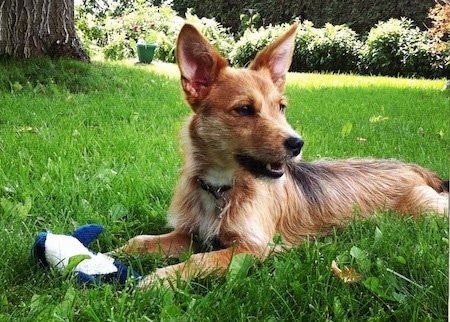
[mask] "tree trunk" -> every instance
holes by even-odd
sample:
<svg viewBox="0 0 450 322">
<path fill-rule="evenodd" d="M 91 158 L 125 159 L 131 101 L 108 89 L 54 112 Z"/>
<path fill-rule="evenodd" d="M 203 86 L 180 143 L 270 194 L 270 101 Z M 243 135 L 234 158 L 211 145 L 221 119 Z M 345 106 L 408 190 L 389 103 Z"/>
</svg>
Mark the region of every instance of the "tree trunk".
<svg viewBox="0 0 450 322">
<path fill-rule="evenodd" d="M 89 57 L 82 48 L 81 43 L 75 31 L 74 14 L 74 0 L 0 0 L 0 56 L 9 56 L 17 58 L 29 58 L 36 55 L 49 55 L 53 57 L 68 57 L 78 59 L 89 62 Z"/>
</svg>

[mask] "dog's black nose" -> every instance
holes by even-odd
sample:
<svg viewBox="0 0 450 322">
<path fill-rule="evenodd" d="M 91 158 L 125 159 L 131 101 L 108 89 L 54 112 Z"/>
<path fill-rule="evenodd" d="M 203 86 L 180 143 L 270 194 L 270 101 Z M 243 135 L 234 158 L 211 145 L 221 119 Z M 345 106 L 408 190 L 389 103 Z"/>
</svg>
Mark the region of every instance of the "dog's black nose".
<svg viewBox="0 0 450 322">
<path fill-rule="evenodd" d="M 285 142 L 285 147 L 295 156 L 299 155 L 304 144 L 304 142 L 301 138 L 296 136 L 291 136 L 293 137 L 289 137 Z"/>
</svg>

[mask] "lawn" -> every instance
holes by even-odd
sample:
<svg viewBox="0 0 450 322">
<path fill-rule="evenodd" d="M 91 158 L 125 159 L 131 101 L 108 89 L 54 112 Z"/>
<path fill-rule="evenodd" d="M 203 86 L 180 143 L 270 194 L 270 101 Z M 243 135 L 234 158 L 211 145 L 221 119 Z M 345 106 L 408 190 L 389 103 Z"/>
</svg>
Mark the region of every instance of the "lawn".
<svg viewBox="0 0 450 322">
<path fill-rule="evenodd" d="M 157 288 L 144 292 L 118 286 L 81 287 L 71 278 L 64 278 L 58 273 L 37 267 L 30 259 L 30 250 L 36 235 L 45 228 L 57 233 L 71 233 L 75 227 L 88 223 L 99 223 L 107 228 L 90 248 L 96 251 L 107 252 L 122 244 L 135 234 L 167 232 L 165 217 L 181 163 L 176 136 L 190 110 L 182 100 L 176 66 L 168 64 L 139 65 L 131 61 L 113 63 L 97 62 L 87 65 L 76 62 L 38 59 L 22 63 L 4 62 L 0 63 L 0 228 L 1 257 L 0 270 L 0 321 L 148 321 L 152 320 L 229 321 L 446 321 L 448 313 L 448 220 L 432 214 L 421 219 L 401 218 L 392 213 L 378 214 L 366 222 L 354 222 L 329 236 L 310 240 L 299 247 L 271 257 L 264 263 L 254 261 L 247 265 L 237 262 L 225 277 L 211 276 L 193 281 L 174 290 Z M 320 158 L 367 157 L 396 158 L 430 168 L 446 179 L 449 174 L 449 91 L 443 92 L 444 80 L 418 80 L 342 75 L 292 74 L 288 78 L 288 120 L 305 139 L 304 158 L 308 160 Z M 143 274 L 172 261 L 156 256 L 144 258 L 130 256 L 119 259 Z M 330 268 L 333 259 L 342 267 L 351 267 L 363 276 L 360 282 L 348 285 L 333 275 Z"/>
</svg>

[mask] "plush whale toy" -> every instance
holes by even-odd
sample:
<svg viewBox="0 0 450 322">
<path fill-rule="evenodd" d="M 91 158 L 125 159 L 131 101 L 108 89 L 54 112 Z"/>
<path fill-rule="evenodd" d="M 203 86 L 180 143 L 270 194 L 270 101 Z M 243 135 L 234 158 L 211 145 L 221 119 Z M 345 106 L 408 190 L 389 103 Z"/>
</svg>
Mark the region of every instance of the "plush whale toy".
<svg viewBox="0 0 450 322">
<path fill-rule="evenodd" d="M 88 224 L 80 227 L 74 231 L 73 235 L 68 235 L 54 234 L 46 231 L 37 235 L 32 251 L 33 258 L 45 267 L 53 267 L 64 274 L 73 273 L 80 284 L 98 285 L 105 283 L 118 283 L 124 285 L 130 277 L 135 279 L 135 281 L 139 281 L 140 275 L 123 264 L 115 260 L 110 256 L 100 253 L 95 253 L 87 248 L 90 243 L 104 230 L 103 226 L 95 224 Z"/>
</svg>

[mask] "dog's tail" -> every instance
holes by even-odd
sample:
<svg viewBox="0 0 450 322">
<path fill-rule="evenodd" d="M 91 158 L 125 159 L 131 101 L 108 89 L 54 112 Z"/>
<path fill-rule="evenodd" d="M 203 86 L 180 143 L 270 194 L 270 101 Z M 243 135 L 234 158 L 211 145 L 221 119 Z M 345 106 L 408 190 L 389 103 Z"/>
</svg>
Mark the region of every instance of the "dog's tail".
<svg viewBox="0 0 450 322">
<path fill-rule="evenodd" d="M 449 192 L 449 180 L 446 181 L 442 179 L 433 172 L 430 170 L 422 168 L 417 168 L 418 170 L 421 174 L 427 185 L 428 185 L 433 188 L 436 192 L 440 193 L 445 192 Z"/>
<path fill-rule="evenodd" d="M 434 181 L 430 186 L 439 193 L 448 193 L 449 191 L 449 180 L 446 181 L 441 179 L 437 181 Z"/>
</svg>

